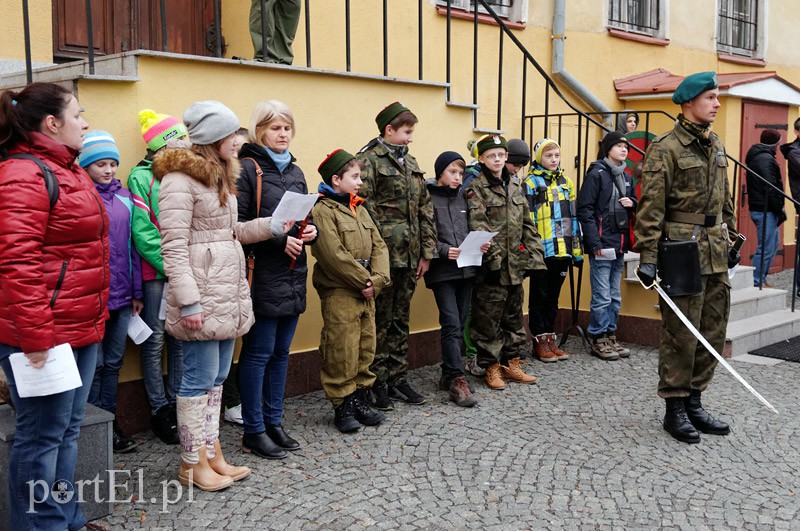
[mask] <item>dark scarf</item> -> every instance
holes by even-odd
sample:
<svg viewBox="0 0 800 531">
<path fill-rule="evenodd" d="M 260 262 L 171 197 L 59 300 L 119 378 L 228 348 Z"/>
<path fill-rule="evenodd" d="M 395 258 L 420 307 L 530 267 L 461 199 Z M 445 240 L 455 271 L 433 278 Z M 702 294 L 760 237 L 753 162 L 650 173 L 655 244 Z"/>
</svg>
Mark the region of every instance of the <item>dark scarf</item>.
<svg viewBox="0 0 800 531">
<path fill-rule="evenodd" d="M 702 125 L 689 121 L 682 113 L 678 115 L 678 121 L 689 133 L 698 138 L 702 146 L 709 146 L 711 143 L 710 139 L 711 129 L 711 124 L 706 124 Z"/>
</svg>

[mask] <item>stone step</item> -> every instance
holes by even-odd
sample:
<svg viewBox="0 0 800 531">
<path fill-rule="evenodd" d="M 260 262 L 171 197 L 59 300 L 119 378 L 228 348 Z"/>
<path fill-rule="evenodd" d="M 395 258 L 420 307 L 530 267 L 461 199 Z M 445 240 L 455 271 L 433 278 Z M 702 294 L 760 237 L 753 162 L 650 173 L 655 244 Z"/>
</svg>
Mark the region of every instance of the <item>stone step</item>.
<svg viewBox="0 0 800 531">
<path fill-rule="evenodd" d="M 792 313 L 789 309 L 784 309 L 729 322 L 727 328 L 727 338 L 731 343 L 731 358 L 746 354 L 752 350 L 800 335 L 800 311 Z"/>
<path fill-rule="evenodd" d="M 744 288 L 752 288 L 754 284 L 754 274 L 753 276 L 754 267 L 750 266 L 745 266 L 739 265 L 736 269 L 736 273 L 731 280 L 732 290 L 736 290 Z"/>
<path fill-rule="evenodd" d="M 731 290 L 731 304 L 729 321 L 736 321 L 750 318 L 755 316 L 785 309 L 786 294 L 785 290 L 765 288 L 762 291 L 754 287 L 750 286 L 737 289 Z"/>
</svg>

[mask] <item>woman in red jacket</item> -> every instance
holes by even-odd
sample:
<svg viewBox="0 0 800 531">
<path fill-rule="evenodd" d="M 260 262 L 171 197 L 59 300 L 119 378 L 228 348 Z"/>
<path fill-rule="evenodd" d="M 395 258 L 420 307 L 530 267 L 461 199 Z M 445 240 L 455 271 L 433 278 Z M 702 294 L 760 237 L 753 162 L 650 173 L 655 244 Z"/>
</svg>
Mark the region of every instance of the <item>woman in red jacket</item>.
<svg viewBox="0 0 800 531">
<path fill-rule="evenodd" d="M 16 416 L 15 437 L 8 465 L 8 485 L 11 529 L 78 529 L 86 523 L 72 485 L 77 456 L 79 431 L 96 364 L 97 347 L 104 333 L 109 282 L 108 266 L 107 219 L 101 200 L 86 172 L 75 163 L 88 125 L 81 116 L 82 109 L 71 92 L 55 84 L 35 83 L 18 93 L 7 91 L 0 94 L 0 155 L 10 157 L 0 163 L 0 364 L 8 379 Z M 63 344 L 71 345 L 83 384 L 77 389 L 41 397 L 20 398 L 8 356 L 22 351 L 33 368 L 42 368 L 48 358 L 48 349 Z M 14 156 L 31 154 L 51 170 L 58 182 L 58 198 L 52 205 L 43 169 L 36 162 Z M 59 489 L 65 492 L 63 498 L 55 501 L 50 492 Z"/>
</svg>

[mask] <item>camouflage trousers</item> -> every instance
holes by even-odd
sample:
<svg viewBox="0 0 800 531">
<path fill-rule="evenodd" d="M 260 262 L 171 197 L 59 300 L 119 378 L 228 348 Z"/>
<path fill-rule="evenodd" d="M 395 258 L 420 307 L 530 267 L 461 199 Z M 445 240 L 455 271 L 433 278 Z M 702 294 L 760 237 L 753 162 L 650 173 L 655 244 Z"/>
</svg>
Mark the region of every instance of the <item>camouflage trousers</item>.
<svg viewBox="0 0 800 531">
<path fill-rule="evenodd" d="M 717 361 L 713 356 L 694 336 L 662 299 L 660 303 L 662 314 L 662 332 L 659 350 L 659 374 L 658 395 L 663 398 L 689 396 L 692 390 L 705 391 L 713 376 Z M 726 273 L 702 275 L 702 292 L 698 295 L 672 298 L 676 305 L 716 350 L 721 353 L 724 347 L 730 306 L 730 288 Z"/>
<path fill-rule="evenodd" d="M 334 295 L 320 299 L 323 322 L 319 348 L 323 363 L 319 373 L 323 389 L 335 408 L 342 403 L 343 399 L 362 387 L 370 388 L 375 380 L 375 375 L 369 370 L 374 358 L 376 341 L 375 332 L 375 301 L 343 295 Z"/>
<path fill-rule="evenodd" d="M 524 293 L 522 285 L 510 285 L 488 284 L 478 281 L 473 288 L 472 311 L 470 329 L 471 339 L 477 350 L 477 360 L 480 367 L 486 368 L 493 364 L 517 357 L 524 351 L 527 341 L 527 336 L 524 328 L 522 310 Z"/>
<path fill-rule="evenodd" d="M 378 381 L 394 384 L 404 379 L 408 368 L 408 355 L 409 321 L 411 300 L 415 290 L 417 281 L 414 268 L 390 268 L 391 285 L 382 289 L 375 301 L 376 349 L 375 358 L 370 370 L 376 375 Z"/>
</svg>

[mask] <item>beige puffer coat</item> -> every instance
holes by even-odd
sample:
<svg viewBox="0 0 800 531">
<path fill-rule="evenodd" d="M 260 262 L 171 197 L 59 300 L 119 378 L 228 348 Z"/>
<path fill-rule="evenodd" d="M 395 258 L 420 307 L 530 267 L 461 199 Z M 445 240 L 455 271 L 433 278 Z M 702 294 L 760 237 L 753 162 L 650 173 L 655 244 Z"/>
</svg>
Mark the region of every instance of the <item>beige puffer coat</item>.
<svg viewBox="0 0 800 531">
<path fill-rule="evenodd" d="M 217 192 L 219 179 L 228 179 L 211 162 L 187 149 L 176 149 L 161 151 L 153 160 L 153 175 L 161 181 L 159 202 L 164 268 L 168 278 L 166 330 L 180 340 L 224 340 L 241 336 L 249 330 L 254 321 L 250 291 L 246 278 L 246 262 L 240 242 L 253 243 L 270 238 L 269 218 L 260 218 L 244 223 L 239 223 L 236 197 L 232 195 L 228 197 L 226 206 L 222 206 Z M 199 330 L 189 330 L 182 325 L 181 316 L 195 314 L 201 307 L 203 315 L 203 327 Z M 235 190 L 235 181 L 238 171 L 230 171 L 230 186 Z"/>
</svg>

